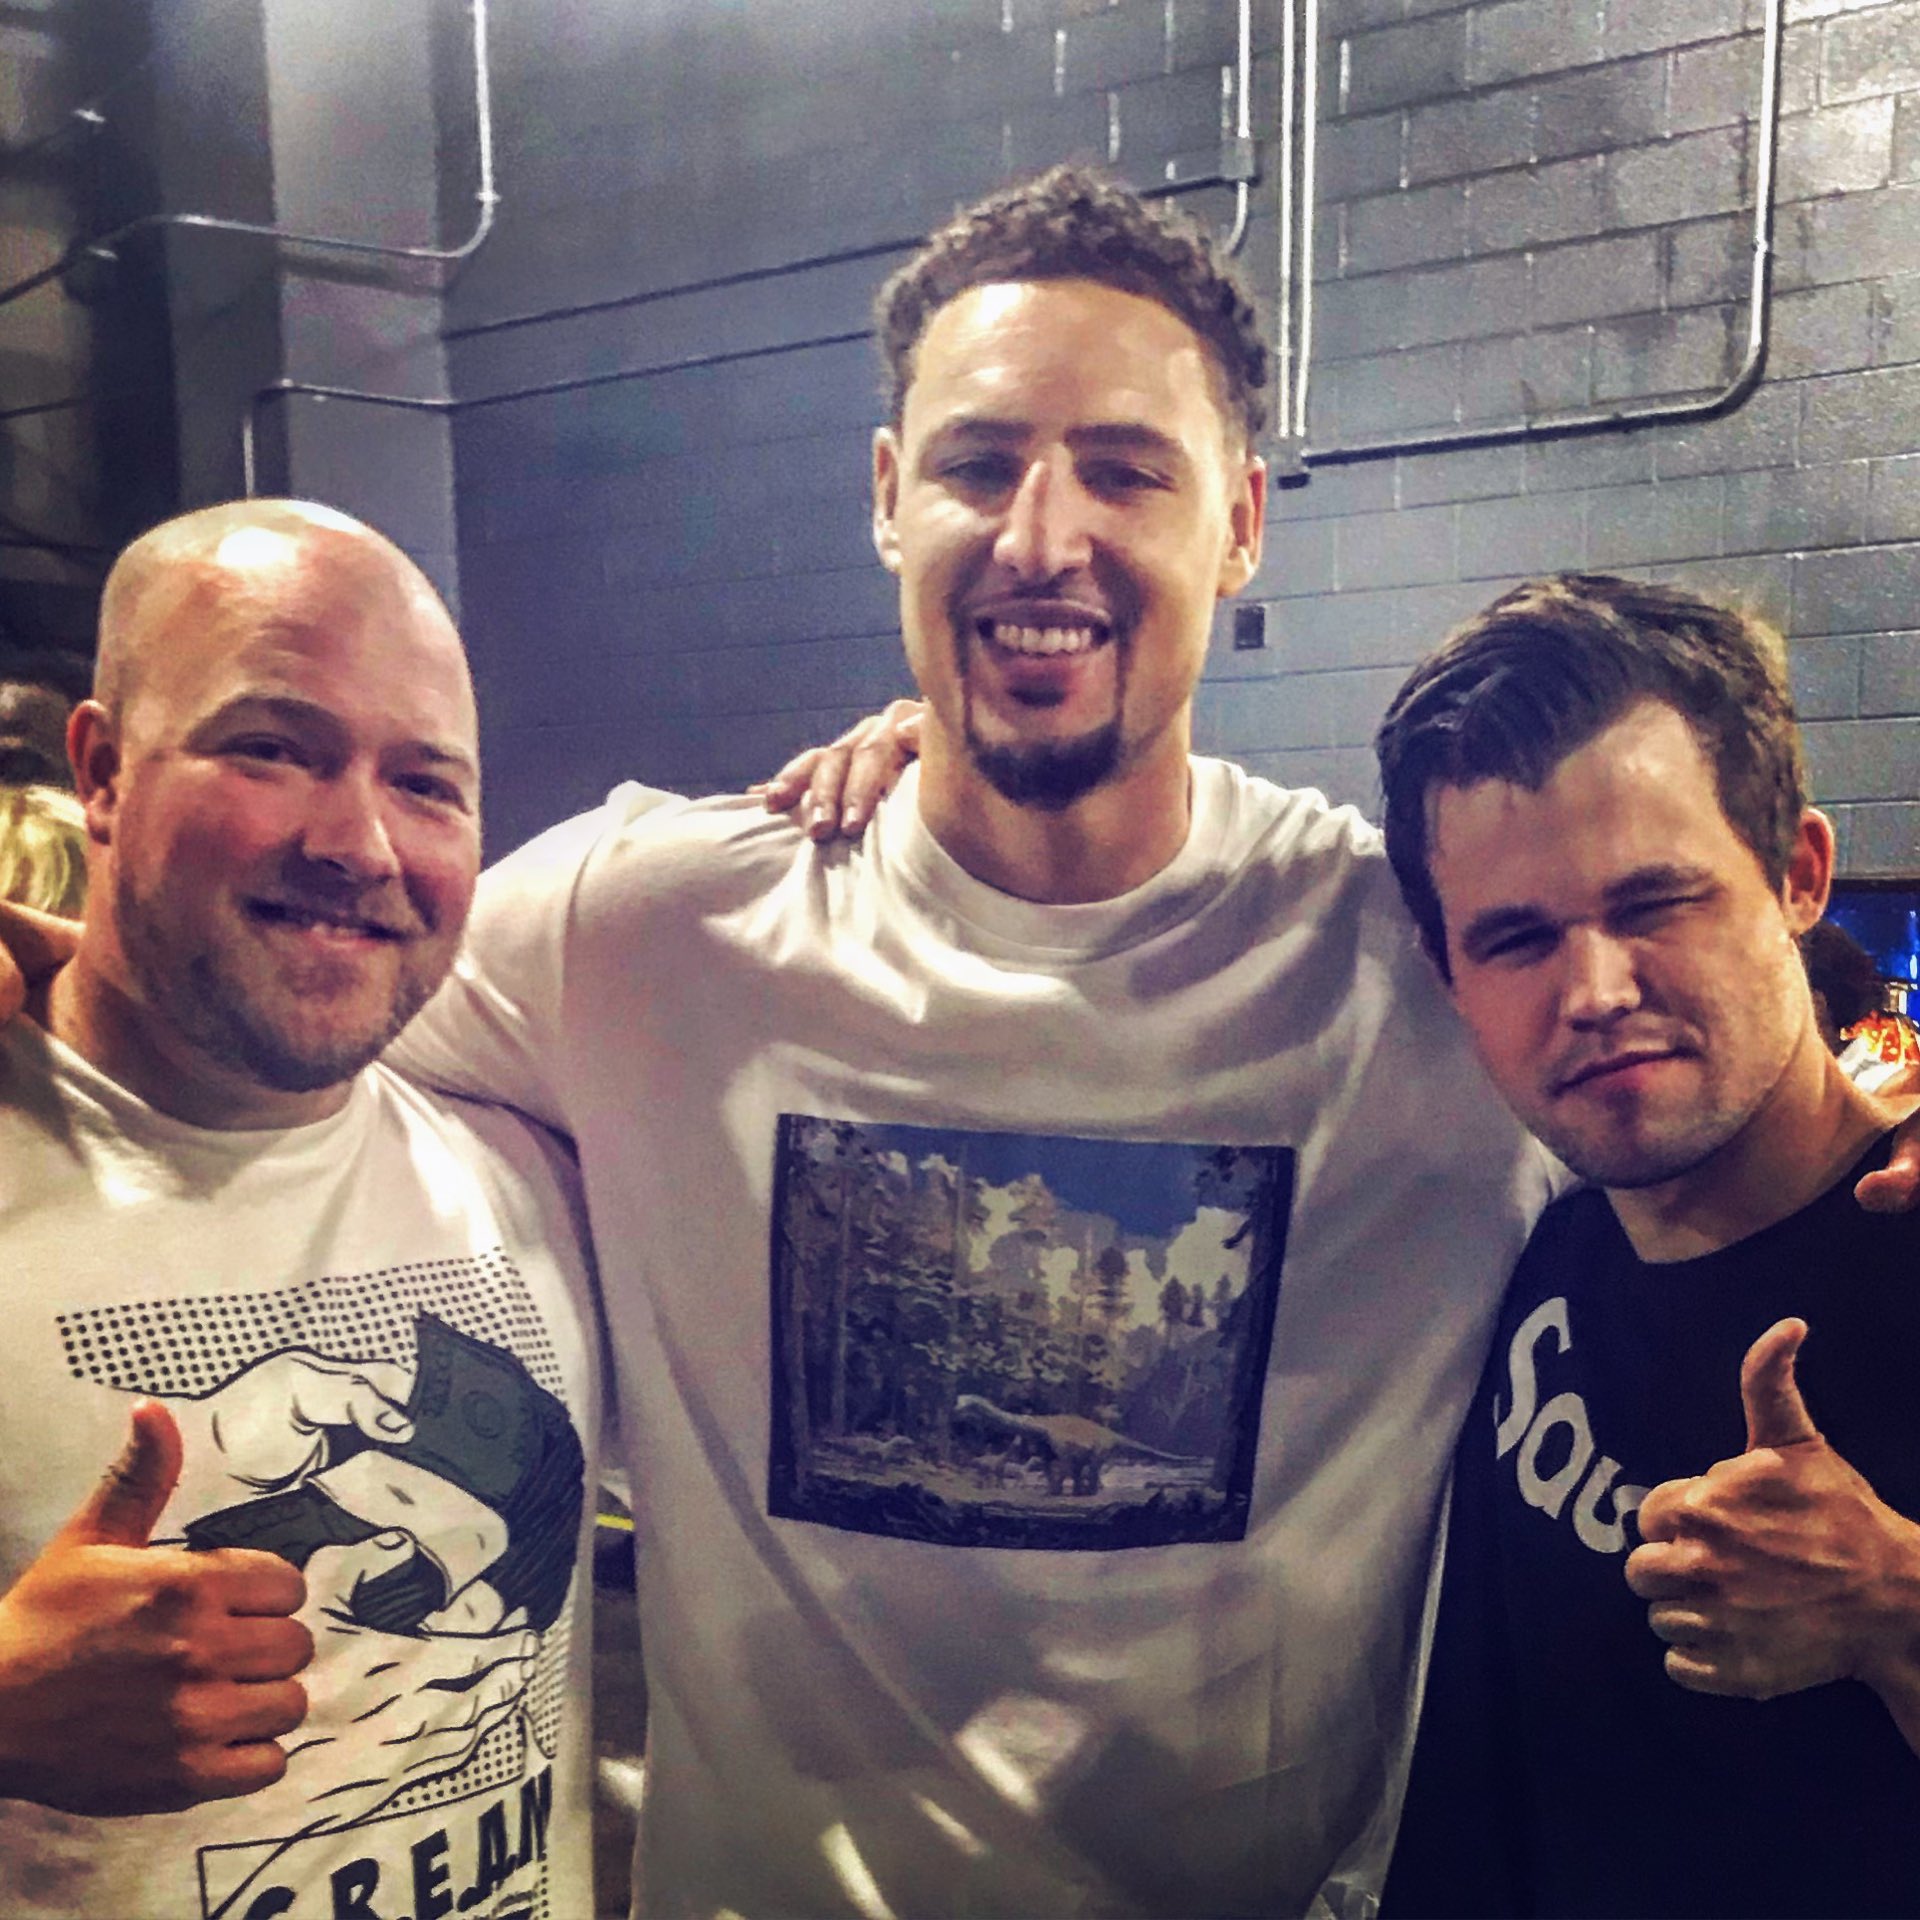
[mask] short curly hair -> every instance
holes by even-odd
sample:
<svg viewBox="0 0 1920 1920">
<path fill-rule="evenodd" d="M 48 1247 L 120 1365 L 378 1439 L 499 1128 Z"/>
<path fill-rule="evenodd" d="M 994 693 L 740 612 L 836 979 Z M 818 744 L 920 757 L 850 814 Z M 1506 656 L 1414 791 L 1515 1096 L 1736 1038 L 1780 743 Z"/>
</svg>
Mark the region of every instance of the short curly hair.
<svg viewBox="0 0 1920 1920">
<path fill-rule="evenodd" d="M 1266 427 L 1270 361 L 1252 296 L 1241 277 L 1195 222 L 1169 207 L 1151 206 L 1130 190 L 1091 168 L 1064 164 L 995 192 L 959 212 L 880 288 L 875 309 L 890 420 L 898 426 L 913 373 L 913 354 L 933 315 L 965 291 L 990 283 L 1083 279 L 1153 300 L 1189 325 L 1209 349 L 1226 418 L 1238 424 L 1250 445 Z"/>
</svg>

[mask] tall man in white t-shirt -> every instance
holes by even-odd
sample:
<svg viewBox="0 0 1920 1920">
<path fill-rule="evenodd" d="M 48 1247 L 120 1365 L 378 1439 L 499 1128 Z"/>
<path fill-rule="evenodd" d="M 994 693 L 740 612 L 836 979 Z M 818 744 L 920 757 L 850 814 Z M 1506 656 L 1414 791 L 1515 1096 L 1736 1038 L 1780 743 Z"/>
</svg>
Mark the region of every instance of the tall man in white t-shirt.
<svg viewBox="0 0 1920 1920">
<path fill-rule="evenodd" d="M 0 1037 L 0 1289 L 10 1360 L 0 1407 L 0 1907 L 9 1915 L 315 1916 L 587 1911 L 587 1497 L 598 1425 L 597 1346 L 570 1173 L 553 1144 L 513 1117 L 420 1094 L 371 1061 L 442 979 L 462 930 L 478 866 L 478 775 L 472 694 L 458 638 L 431 585 L 391 543 L 330 510 L 268 501 L 204 510 L 157 528 L 123 555 L 105 591 L 96 691 L 68 735 L 89 836 L 90 916 L 75 953 Z"/>
<path fill-rule="evenodd" d="M 1547 1177 L 1477 1071 L 1401 914 L 1376 837 L 1356 814 L 1190 755 L 1191 705 L 1217 602 L 1246 585 L 1261 554 L 1263 350 L 1247 299 L 1196 233 L 1100 181 L 1067 170 L 995 197 L 940 232 L 881 298 L 892 416 L 874 442 L 875 544 L 899 582 L 906 651 L 930 704 L 920 761 L 857 846 L 816 846 L 744 800 L 646 813 L 633 793 L 532 843 L 486 878 L 451 986 L 402 1042 L 410 1066 L 564 1126 L 579 1142 L 623 1398 L 652 1716 L 638 1883 L 644 1912 L 713 1915 L 1273 1914 L 1365 1902 L 1380 1880 L 1444 1455 L 1478 1367 L 1492 1305 Z"/>
</svg>

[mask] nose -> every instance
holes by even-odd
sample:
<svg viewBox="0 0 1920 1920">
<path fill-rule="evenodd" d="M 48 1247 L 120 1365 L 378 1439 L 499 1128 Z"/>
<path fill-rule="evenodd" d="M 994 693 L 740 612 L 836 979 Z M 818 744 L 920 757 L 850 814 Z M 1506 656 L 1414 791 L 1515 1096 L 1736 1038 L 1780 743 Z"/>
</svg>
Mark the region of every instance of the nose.
<svg viewBox="0 0 1920 1920">
<path fill-rule="evenodd" d="M 1574 927 L 1564 935 L 1565 971 L 1562 994 L 1562 1012 L 1570 1025 L 1583 1029 L 1600 1028 L 1639 1006 L 1643 995 L 1631 945 L 1595 927 Z"/>
<path fill-rule="evenodd" d="M 400 865 L 389 829 L 385 784 L 373 770 L 350 767 L 313 782 L 311 804 L 301 837 L 301 850 L 307 859 L 363 886 L 397 878 Z"/>
<path fill-rule="evenodd" d="M 1038 455 L 1028 463 L 1010 501 L 994 548 L 997 563 L 1022 584 L 1033 585 L 1055 580 L 1086 566 L 1092 556 L 1087 501 L 1075 480 L 1068 456 L 1063 448 Z"/>
</svg>

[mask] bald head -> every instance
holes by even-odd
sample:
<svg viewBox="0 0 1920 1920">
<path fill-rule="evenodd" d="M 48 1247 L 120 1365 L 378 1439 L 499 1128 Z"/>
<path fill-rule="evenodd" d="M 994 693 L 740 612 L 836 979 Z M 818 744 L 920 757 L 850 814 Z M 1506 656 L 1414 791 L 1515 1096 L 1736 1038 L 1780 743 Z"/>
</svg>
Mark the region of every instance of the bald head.
<svg viewBox="0 0 1920 1920">
<path fill-rule="evenodd" d="M 383 598 L 401 622 L 461 652 L 450 617 L 430 580 L 398 546 L 365 524 L 322 504 L 270 499 L 227 502 L 189 512 L 155 527 L 123 551 L 106 581 L 100 614 L 94 697 L 116 719 L 124 715 L 156 666 L 162 671 L 211 639 L 209 622 L 190 617 L 212 600 L 228 613 L 271 619 L 304 612 L 320 616 L 344 594 Z"/>
<path fill-rule="evenodd" d="M 268 500 L 208 508 L 164 524 L 135 543 L 116 566 L 105 593 L 95 696 L 77 712 L 69 740 L 87 822 L 94 907 L 75 962 L 68 999 L 82 1051 L 166 1110 L 207 1125 L 289 1124 L 327 1110 L 441 980 L 457 946 L 479 864 L 477 728 L 464 652 L 446 609 L 418 567 L 380 534 L 326 507 Z"/>
</svg>

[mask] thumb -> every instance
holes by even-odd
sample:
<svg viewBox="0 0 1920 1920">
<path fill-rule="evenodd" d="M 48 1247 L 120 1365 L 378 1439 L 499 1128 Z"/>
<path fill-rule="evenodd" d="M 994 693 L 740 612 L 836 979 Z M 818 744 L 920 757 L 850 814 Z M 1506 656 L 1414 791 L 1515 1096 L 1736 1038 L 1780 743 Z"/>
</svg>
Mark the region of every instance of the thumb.
<svg viewBox="0 0 1920 1920">
<path fill-rule="evenodd" d="M 1790 1317 L 1774 1324 L 1753 1343 L 1742 1364 L 1741 1392 L 1747 1427 L 1747 1450 L 1786 1447 L 1816 1441 L 1820 1438 L 1796 1382 L 1796 1355 L 1808 1331 L 1805 1321 Z"/>
<path fill-rule="evenodd" d="M 143 1398 L 133 1404 L 128 1445 L 56 1537 L 67 1545 L 145 1546 L 179 1478 L 184 1450 L 172 1413 L 158 1401 Z"/>
</svg>

